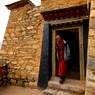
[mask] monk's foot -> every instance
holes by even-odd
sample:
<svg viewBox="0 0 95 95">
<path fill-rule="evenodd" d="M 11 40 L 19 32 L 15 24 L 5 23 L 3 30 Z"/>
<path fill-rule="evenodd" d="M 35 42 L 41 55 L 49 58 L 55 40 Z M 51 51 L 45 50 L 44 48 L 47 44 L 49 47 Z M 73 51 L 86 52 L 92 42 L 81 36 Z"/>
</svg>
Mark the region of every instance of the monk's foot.
<svg viewBox="0 0 95 95">
<path fill-rule="evenodd" d="M 63 77 L 61 77 L 59 82 L 61 83 L 59 84 L 63 84 L 65 80 L 66 77 L 64 75 Z"/>
<path fill-rule="evenodd" d="M 64 80 L 62 79 L 60 79 L 59 83 L 62 84 L 63 84 Z"/>
</svg>

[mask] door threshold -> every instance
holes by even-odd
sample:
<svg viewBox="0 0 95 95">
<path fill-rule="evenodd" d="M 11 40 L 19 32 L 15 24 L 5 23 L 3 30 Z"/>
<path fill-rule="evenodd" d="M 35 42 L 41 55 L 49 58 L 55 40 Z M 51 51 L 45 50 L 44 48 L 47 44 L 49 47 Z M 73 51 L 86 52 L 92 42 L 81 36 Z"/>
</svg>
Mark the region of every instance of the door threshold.
<svg viewBox="0 0 95 95">
<path fill-rule="evenodd" d="M 81 83 L 85 84 L 85 80 L 80 80 L 74 79 L 66 78 L 64 82 L 65 83 L 76 83 L 74 84 L 78 83 L 81 84 Z M 54 81 L 59 82 L 60 78 L 58 77 L 52 77 L 50 81 Z"/>
</svg>

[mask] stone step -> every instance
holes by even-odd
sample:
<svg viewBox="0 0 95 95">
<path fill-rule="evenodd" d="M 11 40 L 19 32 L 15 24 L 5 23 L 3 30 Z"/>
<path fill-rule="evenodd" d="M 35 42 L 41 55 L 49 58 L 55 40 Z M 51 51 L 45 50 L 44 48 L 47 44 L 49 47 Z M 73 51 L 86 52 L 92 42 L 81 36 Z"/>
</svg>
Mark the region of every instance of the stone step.
<svg viewBox="0 0 95 95">
<path fill-rule="evenodd" d="M 85 95 L 83 94 L 79 94 L 75 93 L 71 92 L 73 93 L 69 92 L 62 91 L 51 89 L 48 89 L 44 90 L 44 95 Z"/>
<path fill-rule="evenodd" d="M 47 89 L 45 90 L 44 91 L 44 95 L 56 95 L 57 91 L 58 90 L 51 89 Z"/>
<path fill-rule="evenodd" d="M 58 91 L 56 95 L 83 95 L 81 94 L 73 93 L 61 91 Z"/>
<path fill-rule="evenodd" d="M 70 79 L 66 79 L 63 84 L 60 84 L 58 80 L 54 80 L 54 79 L 50 81 L 49 80 L 48 87 L 48 88 L 55 89 L 53 90 L 58 90 L 68 92 L 76 93 L 81 95 L 84 94 L 85 90 L 85 82 L 84 81 L 74 80 Z"/>
</svg>

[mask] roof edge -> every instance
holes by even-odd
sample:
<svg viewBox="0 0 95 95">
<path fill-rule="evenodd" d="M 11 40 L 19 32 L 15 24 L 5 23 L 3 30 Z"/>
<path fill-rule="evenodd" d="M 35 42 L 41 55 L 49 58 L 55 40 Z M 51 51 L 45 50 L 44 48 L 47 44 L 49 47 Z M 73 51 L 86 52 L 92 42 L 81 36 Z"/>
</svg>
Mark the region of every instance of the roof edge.
<svg viewBox="0 0 95 95">
<path fill-rule="evenodd" d="M 35 5 L 31 2 L 29 1 L 31 0 L 21 0 L 16 2 L 15 2 L 11 4 L 5 5 L 9 10 L 11 10 L 17 8 L 22 7 L 27 4 L 31 4 L 33 6 Z"/>
</svg>

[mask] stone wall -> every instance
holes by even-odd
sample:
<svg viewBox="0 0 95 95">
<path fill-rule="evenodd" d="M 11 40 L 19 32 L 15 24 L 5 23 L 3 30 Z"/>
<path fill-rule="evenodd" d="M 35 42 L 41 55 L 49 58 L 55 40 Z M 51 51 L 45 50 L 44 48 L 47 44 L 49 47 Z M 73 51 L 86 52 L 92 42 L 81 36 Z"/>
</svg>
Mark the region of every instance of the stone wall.
<svg viewBox="0 0 95 95">
<path fill-rule="evenodd" d="M 35 87 L 38 78 L 39 66 L 40 60 L 42 39 L 43 19 L 41 15 L 40 14 L 39 9 L 41 9 L 37 7 L 33 7 L 29 4 L 25 5 L 25 6 L 14 9 L 12 9 L 9 20 L 7 28 L 5 34 L 2 49 L 0 51 L 0 59 L 6 59 L 7 62 L 9 66 L 9 72 L 8 77 L 10 82 L 14 85 L 27 86 L 25 85 L 30 86 L 34 85 Z"/>
<path fill-rule="evenodd" d="M 88 58 L 87 73 L 86 88 L 86 92 L 85 95 L 95 95 L 95 0 L 91 0 L 90 16 L 89 27 L 89 36 L 88 51 Z"/>
<path fill-rule="evenodd" d="M 88 3 L 87 2 L 87 0 L 42 0 L 42 6 L 41 4 L 42 8 L 42 11 L 49 11 L 59 9 L 66 8 L 70 7 L 77 6 L 84 4 Z"/>
</svg>

